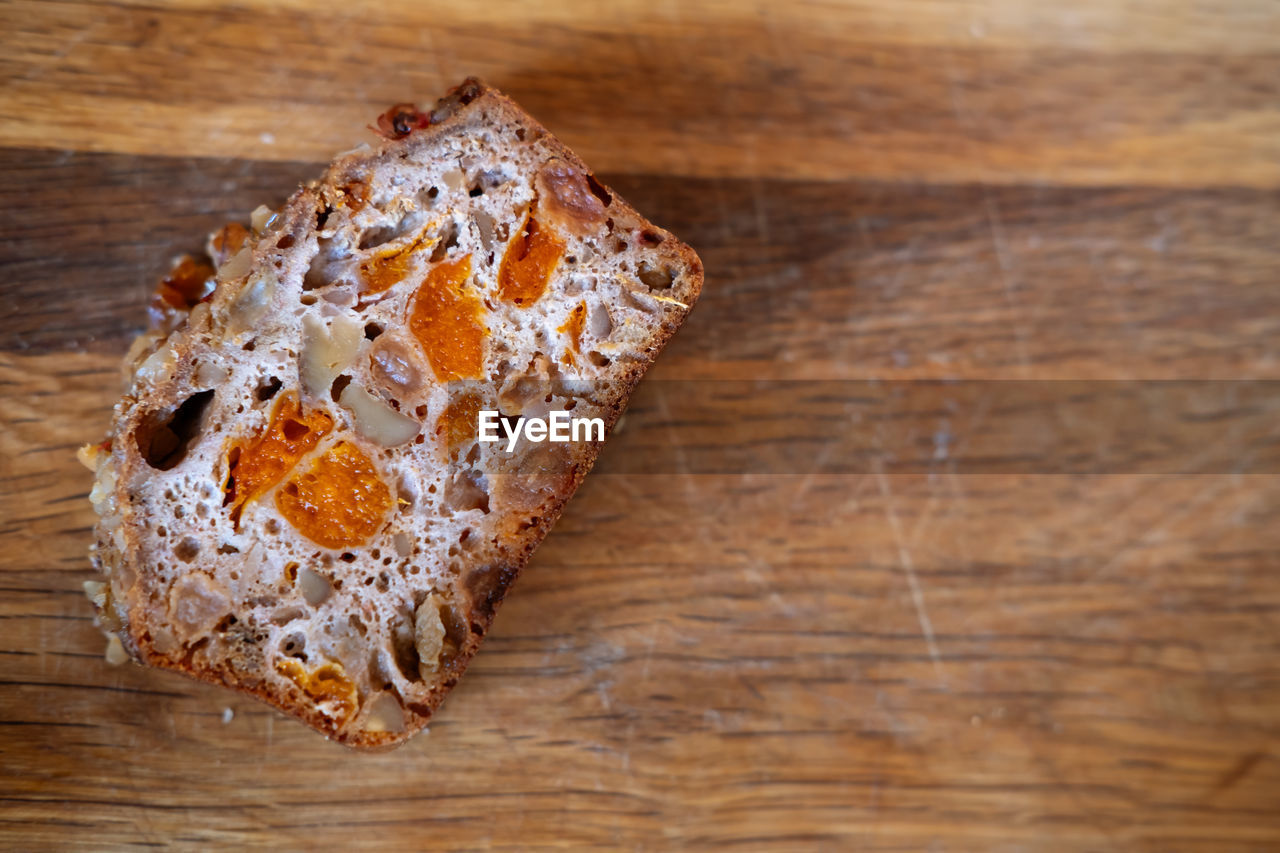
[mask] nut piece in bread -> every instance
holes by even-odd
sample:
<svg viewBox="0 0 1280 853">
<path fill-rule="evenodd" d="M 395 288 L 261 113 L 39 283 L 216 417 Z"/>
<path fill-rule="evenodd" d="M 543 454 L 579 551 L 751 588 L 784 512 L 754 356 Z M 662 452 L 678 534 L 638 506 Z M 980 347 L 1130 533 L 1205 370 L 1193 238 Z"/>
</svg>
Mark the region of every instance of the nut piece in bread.
<svg viewBox="0 0 1280 853">
<path fill-rule="evenodd" d="M 477 415 L 487 409 L 513 419 L 564 411 L 614 424 L 634 386 L 698 298 L 703 272 L 696 254 L 597 181 L 583 162 L 501 93 L 469 79 L 425 113 L 401 104 L 377 122 L 385 142 L 341 156 L 319 180 L 298 190 L 277 212 L 259 207 L 248 226 L 231 225 L 211 237 L 207 258 L 187 259 L 167 278 L 151 309 L 153 324 L 125 359 L 129 383 L 106 440 L 81 454 L 97 476 L 90 500 L 100 516 L 91 558 L 105 577 L 91 589 L 101 622 L 133 659 L 252 694 L 346 745 L 366 747 L 400 743 L 422 728 L 475 653 L 509 587 L 594 462 L 603 441 L 488 443 L 477 440 Z"/>
</svg>

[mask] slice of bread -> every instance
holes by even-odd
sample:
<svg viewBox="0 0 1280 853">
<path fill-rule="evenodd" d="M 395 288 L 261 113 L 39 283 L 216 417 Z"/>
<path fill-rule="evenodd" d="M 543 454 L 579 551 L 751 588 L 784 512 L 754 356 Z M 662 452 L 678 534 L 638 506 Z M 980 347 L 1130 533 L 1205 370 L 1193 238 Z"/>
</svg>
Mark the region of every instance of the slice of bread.
<svg viewBox="0 0 1280 853">
<path fill-rule="evenodd" d="M 582 161 L 501 93 L 469 79 L 424 114 L 402 104 L 378 120 L 386 142 L 341 155 L 320 180 L 300 189 L 278 211 L 256 210 L 250 227 L 229 226 L 211 238 L 208 259 L 185 259 L 163 283 L 152 307 L 153 326 L 126 358 L 130 387 L 116 407 L 108 439 L 82 453 L 98 477 L 90 498 L 100 517 L 91 559 L 107 577 L 85 585 L 103 624 L 133 659 L 253 694 L 344 744 L 365 747 L 398 743 L 422 728 L 474 654 L 504 595 L 593 463 L 604 439 L 552 442 L 479 442 L 476 427 L 482 409 L 513 419 L 565 412 L 613 426 L 631 390 L 699 297 L 703 272 L 696 254 L 596 181 Z"/>
</svg>

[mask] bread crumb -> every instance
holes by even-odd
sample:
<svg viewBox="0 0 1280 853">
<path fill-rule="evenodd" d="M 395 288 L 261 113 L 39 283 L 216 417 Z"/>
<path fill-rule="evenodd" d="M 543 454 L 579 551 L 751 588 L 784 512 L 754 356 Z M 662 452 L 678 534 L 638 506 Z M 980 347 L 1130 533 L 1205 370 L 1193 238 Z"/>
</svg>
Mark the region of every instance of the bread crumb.
<svg viewBox="0 0 1280 853">
<path fill-rule="evenodd" d="M 107 646 L 105 652 L 105 658 L 107 663 L 113 666 L 119 665 L 130 659 L 117 635 L 113 634 L 109 636 Z"/>
<path fill-rule="evenodd" d="M 96 462 L 99 449 L 98 445 L 86 444 L 77 450 L 76 459 L 90 471 L 96 471 Z"/>
<path fill-rule="evenodd" d="M 223 709 L 221 717 L 221 720 L 224 725 L 231 723 L 234 717 L 234 711 L 229 707 Z"/>
</svg>

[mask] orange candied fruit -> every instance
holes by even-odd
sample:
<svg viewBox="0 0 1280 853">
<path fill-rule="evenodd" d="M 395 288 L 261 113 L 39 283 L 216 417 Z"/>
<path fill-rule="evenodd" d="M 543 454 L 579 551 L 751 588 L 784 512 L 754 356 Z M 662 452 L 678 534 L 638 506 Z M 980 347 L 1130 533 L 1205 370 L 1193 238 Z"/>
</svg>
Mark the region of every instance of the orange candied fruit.
<svg viewBox="0 0 1280 853">
<path fill-rule="evenodd" d="M 392 495 L 369 457 L 350 441 L 340 441 L 315 461 L 310 470 L 293 477 L 276 493 L 276 505 L 281 514 L 303 535 L 322 546 L 337 549 L 362 545 L 380 529 L 392 504 Z"/>
<path fill-rule="evenodd" d="M 469 292 L 464 288 L 471 274 L 471 259 L 469 255 L 455 261 L 441 263 L 432 268 L 419 288 L 410 307 L 409 322 L 410 329 L 422 347 L 438 380 L 446 382 L 464 379 L 477 379 L 482 377 L 483 343 L 487 331 L 482 321 L 483 305 L 478 295 Z"/>
<path fill-rule="evenodd" d="M 358 691 L 340 664 L 332 662 L 324 663 L 309 673 L 301 662 L 292 658 L 278 660 L 275 667 L 278 672 L 291 680 L 309 697 L 318 704 L 328 705 L 324 710 L 344 722 L 358 709 Z"/>
<path fill-rule="evenodd" d="M 403 280 L 408 273 L 413 256 L 420 243 L 395 251 L 390 251 L 367 259 L 360 264 L 360 269 L 364 282 L 363 293 L 374 294 L 382 292 Z"/>
<path fill-rule="evenodd" d="M 167 331 L 172 329 L 196 304 L 207 299 L 214 290 L 216 272 L 209 263 L 185 255 L 175 267 L 164 276 L 153 295 L 148 308 L 148 317 L 152 328 Z"/>
<path fill-rule="evenodd" d="M 317 446 L 322 437 L 332 429 L 333 419 L 323 411 L 303 412 L 296 392 L 284 392 L 280 397 L 265 431 L 247 445 L 232 451 L 224 504 L 231 505 L 231 518 L 237 525 L 244 505 L 260 496 L 285 477 L 303 456 Z"/>
<path fill-rule="evenodd" d="M 529 306 L 542 296 L 567 245 L 553 231 L 541 225 L 531 216 L 527 216 L 519 232 L 509 245 L 501 263 L 498 280 L 498 292 L 501 299 L 525 307 Z"/>
<path fill-rule="evenodd" d="M 570 313 L 564 324 L 557 328 L 557 332 L 569 335 L 569 343 L 566 354 L 566 360 L 569 365 L 576 365 L 575 355 L 580 353 L 581 339 L 585 324 L 587 310 L 585 302 L 580 302 Z"/>
<path fill-rule="evenodd" d="M 455 458 L 462 447 L 475 439 L 478 430 L 477 425 L 481 402 L 480 398 L 475 394 L 467 393 L 453 400 L 442 414 L 437 423 L 436 434 L 444 437 L 448 455 L 451 459 Z"/>
</svg>

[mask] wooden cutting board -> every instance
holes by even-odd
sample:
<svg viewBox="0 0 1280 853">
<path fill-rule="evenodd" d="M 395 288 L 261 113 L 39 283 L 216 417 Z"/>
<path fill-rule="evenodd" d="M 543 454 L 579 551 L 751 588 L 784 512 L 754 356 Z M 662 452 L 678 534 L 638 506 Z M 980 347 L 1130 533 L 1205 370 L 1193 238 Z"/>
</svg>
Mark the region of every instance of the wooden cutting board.
<svg viewBox="0 0 1280 853">
<path fill-rule="evenodd" d="M 1275 429 L 1280 372 L 1280 7 L 1264 0 L 1206 3 L 1138 0 L 790 3 L 327 4 L 187 1 L 173 5 L 13 2 L 0 7 L 0 573 L 0 847 L 530 847 L 935 850 L 1273 849 L 1280 845 L 1280 482 Z M 117 361 L 142 319 L 147 290 L 174 254 L 196 248 L 211 227 L 283 198 L 394 101 L 429 100 L 470 73 L 506 89 L 648 215 L 698 248 L 709 274 L 703 300 L 647 382 L 627 424 L 511 594 L 482 653 L 425 735 L 395 752 L 356 755 L 250 701 L 167 674 L 110 665 L 82 594 L 92 515 L 74 448 L 101 435 L 118 389 Z M 1154 380 L 1196 380 L 1171 398 Z"/>
</svg>

